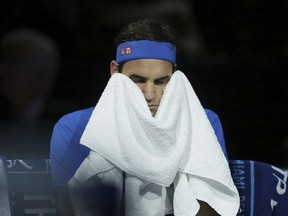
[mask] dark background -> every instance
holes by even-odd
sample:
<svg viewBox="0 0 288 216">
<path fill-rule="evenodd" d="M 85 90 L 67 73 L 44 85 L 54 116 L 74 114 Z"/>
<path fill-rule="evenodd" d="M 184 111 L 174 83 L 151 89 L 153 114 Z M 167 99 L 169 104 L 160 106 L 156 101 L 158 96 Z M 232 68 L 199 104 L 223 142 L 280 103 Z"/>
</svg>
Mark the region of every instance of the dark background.
<svg viewBox="0 0 288 216">
<path fill-rule="evenodd" d="M 30 27 L 35 28 L 52 37 L 58 45 L 61 52 L 61 68 L 52 97 L 77 104 L 73 109 L 81 109 L 95 105 L 109 78 L 109 63 L 114 57 L 113 39 L 120 28 L 127 23 L 143 17 L 150 17 L 168 20 L 179 35 L 178 68 L 186 73 L 204 107 L 214 110 L 219 116 L 223 125 L 229 157 L 233 159 L 247 159 L 258 160 L 284 167 L 288 167 L 288 143 L 287 114 L 288 83 L 287 66 L 288 54 L 287 1 L 262 1 L 258 0 L 224 1 L 201 0 L 187 1 L 174 1 L 173 6 L 166 6 L 167 1 L 133 1 L 107 0 L 103 1 L 67 0 L 60 0 L 6 1 L 2 0 L 0 4 L 0 36 L 15 28 L 22 27 Z M 45 143 L 45 148 L 49 149 L 49 143 Z"/>
</svg>

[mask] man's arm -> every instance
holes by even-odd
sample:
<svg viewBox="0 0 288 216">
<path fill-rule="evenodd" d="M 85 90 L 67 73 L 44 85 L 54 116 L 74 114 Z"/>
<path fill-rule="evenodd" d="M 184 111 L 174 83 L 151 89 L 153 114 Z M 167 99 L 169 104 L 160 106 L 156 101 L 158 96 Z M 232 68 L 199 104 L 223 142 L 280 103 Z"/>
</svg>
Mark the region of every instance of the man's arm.
<svg viewBox="0 0 288 216">
<path fill-rule="evenodd" d="M 89 118 L 92 112 L 92 109 L 88 109 L 79 111 L 65 115 L 55 124 L 52 135 L 50 145 L 50 151 L 51 169 L 52 179 L 54 190 L 54 196 L 56 201 L 56 205 L 57 211 L 59 216 L 74 215 L 72 207 L 69 196 L 68 182 L 72 177 L 80 165 L 89 153 L 89 149 L 86 147 L 80 144 L 80 138 L 86 125 Z"/>
<path fill-rule="evenodd" d="M 224 154 L 228 161 L 228 157 L 226 148 L 224 135 L 222 125 L 220 120 L 217 114 L 211 110 L 207 109 L 205 109 L 205 111 L 209 121 L 212 126 L 218 141 L 221 147 Z"/>
<path fill-rule="evenodd" d="M 228 161 L 228 156 L 226 148 L 223 130 L 221 122 L 217 114 L 211 110 L 207 109 L 205 109 L 206 114 L 210 123 L 212 126 L 218 141 L 225 156 Z M 219 216 L 219 214 L 209 205 L 205 202 L 198 200 L 198 201 L 200 205 L 200 209 L 196 216 Z"/>
</svg>

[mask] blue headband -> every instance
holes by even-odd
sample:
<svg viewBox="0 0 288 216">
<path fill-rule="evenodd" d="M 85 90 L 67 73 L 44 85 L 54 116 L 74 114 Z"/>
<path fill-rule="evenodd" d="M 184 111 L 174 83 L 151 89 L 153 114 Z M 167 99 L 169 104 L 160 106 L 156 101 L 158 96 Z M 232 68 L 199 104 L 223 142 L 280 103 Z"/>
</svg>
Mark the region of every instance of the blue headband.
<svg viewBox="0 0 288 216">
<path fill-rule="evenodd" d="M 137 59 L 157 59 L 166 60 L 173 63 L 174 65 L 176 62 L 176 47 L 172 44 L 168 42 L 162 42 L 147 40 L 138 40 L 136 41 L 129 41 L 122 43 L 117 47 L 116 60 L 119 63 Z"/>
</svg>

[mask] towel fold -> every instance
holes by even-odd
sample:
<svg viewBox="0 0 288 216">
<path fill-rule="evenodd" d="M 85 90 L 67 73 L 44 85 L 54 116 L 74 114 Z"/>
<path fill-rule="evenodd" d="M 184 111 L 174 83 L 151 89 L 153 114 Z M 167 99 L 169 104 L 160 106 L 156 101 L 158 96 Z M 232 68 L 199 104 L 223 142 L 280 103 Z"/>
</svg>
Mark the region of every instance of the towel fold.
<svg viewBox="0 0 288 216">
<path fill-rule="evenodd" d="M 96 106 L 81 138 L 80 142 L 102 157 L 128 174 L 131 178 L 125 196 L 132 197 L 134 201 L 128 202 L 125 215 L 142 215 L 160 215 L 167 211 L 166 187 L 169 187 L 173 182 L 175 187 L 173 204 L 174 214 L 178 216 L 195 215 L 199 209 L 198 199 L 206 202 L 221 215 L 227 216 L 236 215 L 239 207 L 239 196 L 230 174 L 228 163 L 222 151 L 212 127 L 189 81 L 181 71 L 175 71 L 164 91 L 156 116 L 152 116 L 142 93 L 138 87 L 125 75 L 119 73 L 113 74 Z M 75 176 L 79 178 L 81 171 L 86 168 L 81 166 L 77 171 Z M 141 193 L 141 185 L 147 189 L 150 193 Z M 88 157 L 89 163 L 94 163 L 92 157 Z M 149 213 L 140 214 L 139 212 L 144 212 L 149 208 Z M 99 173 L 96 167 L 94 174 Z"/>
</svg>

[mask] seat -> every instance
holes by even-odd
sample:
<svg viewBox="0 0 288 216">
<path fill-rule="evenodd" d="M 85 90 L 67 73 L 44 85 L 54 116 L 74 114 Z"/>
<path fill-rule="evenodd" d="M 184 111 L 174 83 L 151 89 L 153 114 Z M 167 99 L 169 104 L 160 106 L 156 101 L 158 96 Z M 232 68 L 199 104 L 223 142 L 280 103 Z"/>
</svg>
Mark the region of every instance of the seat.
<svg viewBox="0 0 288 216">
<path fill-rule="evenodd" d="M 239 192 L 240 198 L 240 210 L 237 215 L 240 216 L 288 216 L 288 197 L 287 182 L 288 172 L 284 170 L 269 164 L 262 162 L 258 161 L 246 160 L 230 160 L 229 164 L 233 180 Z"/>
<path fill-rule="evenodd" d="M 13 159 L 9 160 L 7 158 L 6 163 L 7 176 L 9 191 L 10 203 L 12 216 L 30 216 L 34 215 L 45 216 L 57 216 L 56 211 L 55 202 L 52 193 L 52 184 L 50 166 L 50 159 L 28 160 Z"/>
</svg>

